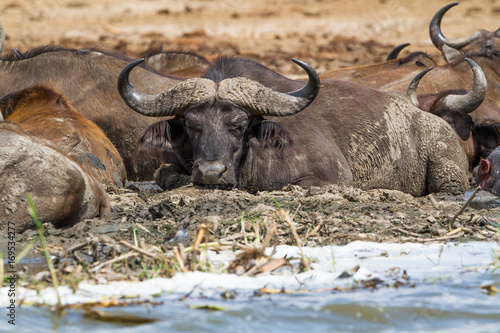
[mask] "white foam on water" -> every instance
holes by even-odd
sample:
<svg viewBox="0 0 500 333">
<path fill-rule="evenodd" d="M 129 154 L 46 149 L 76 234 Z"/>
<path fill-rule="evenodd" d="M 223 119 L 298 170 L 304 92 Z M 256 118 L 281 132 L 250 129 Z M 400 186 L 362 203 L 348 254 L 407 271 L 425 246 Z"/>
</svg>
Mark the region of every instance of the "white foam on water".
<svg viewBox="0 0 500 333">
<path fill-rule="evenodd" d="M 290 269 L 284 269 L 276 274 L 261 274 L 254 277 L 199 272 L 177 273 L 173 278 L 155 278 L 141 282 L 113 282 L 98 284 L 81 283 L 75 293 L 69 287 L 59 287 L 62 304 L 85 303 L 99 301 L 107 298 L 132 297 L 146 298 L 166 294 L 176 294 L 183 295 L 192 291 L 191 296 L 210 296 L 223 290 L 232 290 L 241 292 L 258 290 L 263 287 L 290 290 L 345 287 L 356 281 L 378 278 L 385 279 L 390 273 L 406 271 L 411 280 L 420 284 L 437 279 L 452 279 L 456 284 L 468 274 L 476 274 L 484 272 L 493 261 L 492 256 L 493 251 L 498 251 L 498 244 L 493 242 L 441 243 L 428 244 L 408 243 L 397 244 L 393 243 L 379 243 L 356 241 L 343 246 L 307 247 L 303 248 L 305 254 L 311 261 L 312 271 L 295 273 Z M 23 299 L 26 304 L 43 303 L 50 305 L 56 304 L 57 300 L 54 288 L 47 288 L 38 293 L 34 290 L 17 286 L 18 300 Z M 296 268 L 300 260 L 300 250 L 295 246 L 279 245 L 273 258 L 289 258 Z M 216 253 L 208 250 L 209 260 L 226 265 L 235 257 L 231 251 Z M 0 288 L 0 307 L 8 304 L 8 288 Z M 338 278 L 341 273 L 356 266 L 360 266 L 351 278 Z M 265 250 L 270 254 L 272 249 Z"/>
</svg>

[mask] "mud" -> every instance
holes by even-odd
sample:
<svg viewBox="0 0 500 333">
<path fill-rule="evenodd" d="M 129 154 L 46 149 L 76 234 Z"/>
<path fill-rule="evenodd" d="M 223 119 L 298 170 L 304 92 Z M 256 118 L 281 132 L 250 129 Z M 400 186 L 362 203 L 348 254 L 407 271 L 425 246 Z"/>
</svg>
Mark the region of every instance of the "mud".
<svg viewBox="0 0 500 333">
<path fill-rule="evenodd" d="M 143 238 L 146 244 L 171 248 L 174 241 L 182 242 L 187 246 L 193 242 L 193 235 L 201 224 L 207 225 L 211 237 L 205 241 L 220 241 L 242 243 L 262 240 L 267 230 L 276 224 L 278 231 L 277 242 L 281 244 L 295 244 L 290 228 L 278 213 L 280 209 L 287 211 L 295 224 L 303 246 L 322 246 L 330 244 L 343 245 L 355 240 L 367 240 L 379 242 L 419 242 L 489 240 L 497 233 L 492 223 L 500 220 L 500 208 L 488 206 L 484 202 L 494 203 L 497 198 L 482 191 L 474 201 L 476 209 L 469 207 L 454 220 L 455 216 L 465 204 L 464 198 L 443 194 L 433 194 L 416 198 L 399 191 L 377 189 L 368 191 L 334 185 L 304 189 L 296 186 L 286 186 L 282 191 L 260 192 L 254 195 L 238 190 L 232 191 L 200 189 L 189 185 L 163 193 L 154 183 L 130 183 L 126 189 L 114 188 L 108 190 L 112 199 L 112 218 L 109 223 L 95 219 L 85 220 L 69 229 L 55 229 L 49 224 L 45 224 L 48 243 L 67 249 L 79 243 L 91 240 L 96 234 L 109 236 L 116 240 L 122 239 L 133 242 L 135 232 L 137 239 Z M 18 240 L 24 243 L 36 236 L 36 231 L 25 231 Z M 185 238 L 174 238 L 176 234 L 186 234 Z M 480 208 L 482 201 L 485 209 Z M 448 234 L 453 229 L 454 233 Z"/>
</svg>

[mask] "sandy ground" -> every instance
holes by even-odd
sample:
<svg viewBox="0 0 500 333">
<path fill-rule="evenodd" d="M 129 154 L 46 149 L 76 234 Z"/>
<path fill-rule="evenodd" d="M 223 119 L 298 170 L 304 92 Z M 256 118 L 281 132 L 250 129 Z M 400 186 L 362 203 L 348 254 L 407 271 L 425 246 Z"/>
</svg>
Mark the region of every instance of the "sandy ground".
<svg viewBox="0 0 500 333">
<path fill-rule="evenodd" d="M 29 0 L 21 1 L 7 0 L 0 3 L 0 19 L 6 29 L 5 53 L 16 47 L 23 52 L 32 47 L 49 44 L 80 48 L 94 46 L 121 52 L 134 57 L 153 49 L 193 51 L 211 60 L 221 55 L 239 55 L 255 59 L 285 75 L 301 74 L 299 69 L 289 61 L 293 57 L 307 61 L 320 72 L 342 67 L 369 64 L 385 60 L 388 52 L 396 45 L 410 41 L 411 45 L 401 55 L 418 50 L 438 55 L 428 36 L 428 24 L 434 13 L 449 1 L 371 0 L 306 0 L 284 1 L 277 0 L 231 1 L 90 0 Z M 132 239 L 132 230 L 139 224 L 147 229 L 137 231 L 148 243 L 167 247 L 176 230 L 187 231 L 187 242 L 201 222 L 209 226 L 212 238 L 241 241 L 244 237 L 242 226 L 250 239 L 255 239 L 257 229 L 264 234 L 267 226 L 275 222 L 279 225 L 281 243 L 294 243 L 287 225 L 277 214 L 278 205 L 289 211 L 306 245 L 345 244 L 356 239 L 391 242 L 453 240 L 489 240 L 496 233 L 489 222 L 500 217 L 499 209 L 479 210 L 468 208 L 451 227 L 461 229 L 451 235 L 447 234 L 450 222 L 463 203 L 463 198 L 440 195 L 415 198 L 397 191 L 374 190 L 370 191 L 335 187 L 303 189 L 291 186 L 282 191 L 252 195 L 238 191 L 201 190 L 189 187 L 157 194 L 153 187 L 135 186 L 125 189 L 109 189 L 113 204 L 113 215 L 111 224 L 89 219 L 68 230 L 57 230 L 48 226 L 49 242 L 67 248 L 90 237 L 90 232 L 107 235 L 117 239 Z M 467 0 L 451 10 L 444 19 L 442 29 L 447 37 L 462 37 L 480 29 L 497 30 L 500 0 Z M 20 235 L 19 242 L 28 242 L 36 233 L 28 231 Z"/>
<path fill-rule="evenodd" d="M 384 60 L 388 52 L 396 45 L 408 42 L 412 44 L 403 54 L 415 51 L 424 51 L 433 54 L 437 53 L 428 36 L 428 24 L 434 12 L 451 1 L 369 0 L 305 0 L 285 1 L 281 0 L 229 1 L 142 0 L 138 1 L 94 0 L 87 1 L 71 0 L 41 0 L 13 1 L 7 0 L 0 3 L 0 19 L 5 26 L 7 38 L 5 49 L 17 48 L 24 51 L 34 46 L 53 44 L 71 47 L 98 46 L 135 56 L 160 46 L 167 50 L 190 50 L 212 59 L 222 54 L 246 56 L 261 61 L 284 74 L 292 74 L 301 72 L 288 60 L 293 57 L 309 62 L 320 72 L 331 69 L 372 63 Z M 498 16 L 500 12 L 500 2 L 496 0 L 466 0 L 447 13 L 442 25 L 443 31 L 447 37 L 461 37 L 472 33 L 481 28 L 492 31 L 498 29 Z"/>
</svg>

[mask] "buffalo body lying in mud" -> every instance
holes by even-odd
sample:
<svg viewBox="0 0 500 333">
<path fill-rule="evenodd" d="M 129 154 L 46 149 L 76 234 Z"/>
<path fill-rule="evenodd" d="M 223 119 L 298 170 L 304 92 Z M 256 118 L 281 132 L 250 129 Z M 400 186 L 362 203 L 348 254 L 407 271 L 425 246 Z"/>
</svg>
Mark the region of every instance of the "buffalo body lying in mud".
<svg viewBox="0 0 500 333">
<path fill-rule="evenodd" d="M 124 186 L 126 179 L 126 173 L 123 161 L 117 150 L 100 128 L 91 121 L 79 114 L 65 98 L 53 90 L 43 86 L 36 86 L 9 94 L 0 99 L 0 110 L 3 115 L 4 119 L 15 122 L 25 131 L 30 134 L 50 141 L 68 156 L 78 162 L 84 170 L 101 183 L 107 185 Z"/>
<path fill-rule="evenodd" d="M 26 193 L 31 193 L 41 221 L 53 223 L 57 227 L 71 226 L 82 219 L 98 216 L 102 219 L 110 219 L 110 204 L 108 196 L 102 184 L 122 185 L 126 178 L 125 168 L 122 160 L 116 149 L 102 131 L 93 123 L 77 113 L 63 97 L 54 91 L 45 87 L 36 86 L 7 95 L 0 100 L 0 110 L 5 121 L 0 122 L 0 181 L 3 185 L 1 190 L 0 219 L 3 228 L 8 223 L 14 223 L 19 231 L 34 226 L 27 208 Z"/>
<path fill-rule="evenodd" d="M 24 132 L 16 123 L 6 121 L 0 123 L 0 132 L 1 152 L 0 167 L 1 183 L 5 185 L 0 188 L 0 228 L 6 231 L 7 226 L 14 226 L 18 232 L 34 227 L 33 221 L 28 211 L 28 205 L 26 193 L 31 193 L 39 219 L 43 222 L 51 222 L 57 227 L 71 226 L 85 218 L 92 218 L 98 215 L 102 219 L 110 219 L 110 204 L 109 199 L 103 187 L 94 178 L 90 176 L 73 160 L 49 142 Z"/>
<path fill-rule="evenodd" d="M 228 188 L 237 187 L 251 192 L 278 189 L 287 184 L 306 186 L 332 183 L 353 185 L 365 189 L 378 188 L 397 189 L 417 196 L 440 191 L 461 192 L 468 188 L 466 158 L 450 126 L 437 117 L 417 109 L 407 99 L 377 91 L 368 87 L 344 81 L 327 80 L 321 81 L 321 92 L 318 75 L 307 64 L 297 61 L 307 72 L 309 79 L 308 83 L 288 79 L 253 61 L 240 58 L 221 58 L 208 69 L 203 78 L 184 81 L 162 93 L 153 95 L 141 92 L 128 82 L 128 75 L 140 60 L 127 65 L 119 76 L 119 91 L 129 106 L 141 114 L 158 117 L 175 115 L 174 119 L 160 121 L 146 129 L 141 138 L 142 145 L 160 147 L 165 150 L 165 163 L 174 164 L 190 176 L 190 181 L 203 186 Z M 159 181 L 165 188 L 170 186 Z"/>
</svg>

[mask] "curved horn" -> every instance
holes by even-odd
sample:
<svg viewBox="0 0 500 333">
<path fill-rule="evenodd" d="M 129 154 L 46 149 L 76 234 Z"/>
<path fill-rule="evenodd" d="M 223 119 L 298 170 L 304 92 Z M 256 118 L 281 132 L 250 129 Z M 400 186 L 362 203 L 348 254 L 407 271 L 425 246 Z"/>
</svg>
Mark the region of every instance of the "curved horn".
<svg viewBox="0 0 500 333">
<path fill-rule="evenodd" d="M 478 31 L 470 36 L 458 39 L 451 39 L 447 38 L 442 34 L 440 24 L 441 26 L 441 21 L 445 13 L 451 8 L 459 4 L 456 2 L 447 5 L 438 10 L 431 20 L 429 27 L 429 31 L 430 37 L 432 41 L 436 48 L 440 49 L 441 45 L 445 44 L 456 49 L 459 49 L 467 45 L 475 39 L 480 36 L 480 32 Z"/>
<path fill-rule="evenodd" d="M 283 116 L 293 115 L 303 110 L 312 103 L 318 94 L 320 89 L 320 79 L 314 68 L 302 61 L 293 58 L 292 61 L 304 69 L 308 75 L 309 79 L 306 85 L 301 89 L 288 93 L 282 93 L 264 86 L 258 82 L 250 79 L 241 77 L 226 79 L 220 82 L 217 94 L 218 99 L 229 101 L 244 108 L 252 115 Z"/>
<path fill-rule="evenodd" d="M 434 68 L 434 66 L 432 66 L 422 71 L 418 74 L 417 74 L 408 87 L 407 91 L 407 95 L 410 99 L 413 105 L 417 107 L 421 107 L 420 106 L 417 96 L 417 93 L 418 85 L 422 77 L 428 72 Z"/>
<path fill-rule="evenodd" d="M 444 105 L 449 108 L 459 112 L 465 114 L 469 113 L 477 109 L 484 99 L 486 94 L 487 88 L 487 82 L 484 74 L 479 65 L 469 58 L 465 58 L 471 68 L 473 72 L 474 82 L 471 91 L 464 95 L 450 95 L 446 96 L 443 100 Z"/>
<path fill-rule="evenodd" d="M 2 52 L 5 40 L 5 34 L 3 26 L 1 22 L 0 23 L 0 53 Z"/>
<path fill-rule="evenodd" d="M 190 106 L 203 103 L 211 100 L 215 97 L 216 85 L 213 81 L 206 79 L 191 79 L 180 82 L 166 91 L 155 95 L 150 95 L 139 92 L 129 83 L 129 74 L 133 68 L 144 61 L 144 57 L 128 64 L 121 72 L 118 79 L 118 89 L 122 98 L 128 106 L 137 112 L 147 116 L 158 117 L 176 115 L 183 115 L 186 109 Z"/>
<path fill-rule="evenodd" d="M 410 43 L 403 43 L 405 44 L 401 44 L 393 48 L 388 55 L 386 59 L 386 61 L 388 61 L 396 59 L 399 55 L 400 51 L 410 45 Z"/>
</svg>

